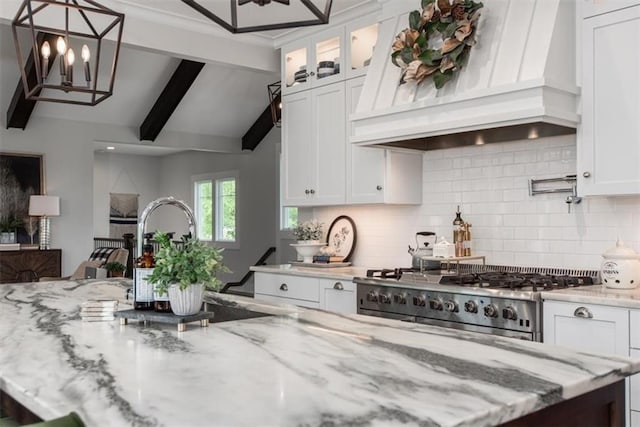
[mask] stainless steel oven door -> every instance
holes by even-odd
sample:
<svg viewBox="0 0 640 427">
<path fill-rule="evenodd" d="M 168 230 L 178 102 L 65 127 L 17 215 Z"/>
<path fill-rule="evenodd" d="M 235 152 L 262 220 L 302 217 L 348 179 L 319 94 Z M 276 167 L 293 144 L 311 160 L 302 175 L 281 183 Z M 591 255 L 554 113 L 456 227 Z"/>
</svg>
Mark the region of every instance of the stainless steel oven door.
<svg viewBox="0 0 640 427">
<path fill-rule="evenodd" d="M 462 330 L 489 334 L 521 339 L 529 341 L 541 341 L 539 338 L 535 337 L 535 334 L 531 333 L 488 327 L 484 326 L 438 320 L 420 317 L 416 317 L 416 322 L 418 323 L 436 326 L 451 328 Z"/>
<path fill-rule="evenodd" d="M 370 310 L 358 308 L 357 313 L 360 314 L 378 317 L 384 318 L 388 318 L 402 321 L 416 323 L 416 317 L 407 315 L 393 313 Z"/>
</svg>

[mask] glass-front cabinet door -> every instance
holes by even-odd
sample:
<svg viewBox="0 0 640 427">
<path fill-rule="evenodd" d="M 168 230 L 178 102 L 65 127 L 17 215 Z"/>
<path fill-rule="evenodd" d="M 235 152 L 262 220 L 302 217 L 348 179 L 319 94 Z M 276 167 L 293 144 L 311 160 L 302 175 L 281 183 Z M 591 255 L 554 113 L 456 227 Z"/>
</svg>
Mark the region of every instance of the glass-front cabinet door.
<svg viewBox="0 0 640 427">
<path fill-rule="evenodd" d="M 349 78 L 360 76 L 365 74 L 372 59 L 378 36 L 378 24 L 369 18 L 351 23 L 347 26 L 346 31 L 347 45 L 346 43 L 347 53 L 346 51 L 347 62 L 346 77 Z"/>
<path fill-rule="evenodd" d="M 282 90 L 284 94 L 296 92 L 310 88 L 332 83 L 344 79 L 344 72 L 341 66 L 344 61 L 344 26 L 330 29 L 286 45 L 282 49 L 282 66 L 283 74 L 282 78 L 284 82 Z"/>
</svg>

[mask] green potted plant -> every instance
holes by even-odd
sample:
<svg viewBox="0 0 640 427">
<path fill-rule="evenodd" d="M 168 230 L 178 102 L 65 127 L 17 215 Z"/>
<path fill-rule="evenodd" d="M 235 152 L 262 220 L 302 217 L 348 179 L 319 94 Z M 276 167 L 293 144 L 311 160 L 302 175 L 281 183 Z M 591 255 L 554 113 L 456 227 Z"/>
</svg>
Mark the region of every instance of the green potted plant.
<svg viewBox="0 0 640 427">
<path fill-rule="evenodd" d="M 166 233 L 157 232 L 154 237 L 161 247 L 155 255 L 155 265 L 154 270 L 147 280 L 155 285 L 156 291 L 161 295 L 168 295 L 172 310 L 177 315 L 189 315 L 199 312 L 202 304 L 204 289 L 217 291 L 221 283 L 215 274 L 229 271 L 222 262 L 222 253 L 223 249 L 209 246 L 195 238 L 187 238 L 183 237 L 180 245 L 174 245 Z"/>
<path fill-rule="evenodd" d="M 23 224 L 21 220 L 12 216 L 8 216 L 0 218 L 0 243 L 16 243 L 16 229 Z"/>
<path fill-rule="evenodd" d="M 299 259 L 302 258 L 302 263 L 313 263 L 313 256 L 319 253 L 320 249 L 327 245 L 320 242 L 323 234 L 323 224 L 315 219 L 302 222 L 298 222 L 292 231 L 298 242 L 290 245 L 297 251 Z"/>
<path fill-rule="evenodd" d="M 322 237 L 323 231 L 323 224 L 315 219 L 302 222 L 298 222 L 292 230 L 292 232 L 298 241 L 299 244 L 308 243 L 318 243 Z"/>
<path fill-rule="evenodd" d="M 119 262 L 109 262 L 104 265 L 104 268 L 107 270 L 109 277 L 123 277 L 124 275 L 124 271 L 126 270 L 126 266 Z"/>
</svg>

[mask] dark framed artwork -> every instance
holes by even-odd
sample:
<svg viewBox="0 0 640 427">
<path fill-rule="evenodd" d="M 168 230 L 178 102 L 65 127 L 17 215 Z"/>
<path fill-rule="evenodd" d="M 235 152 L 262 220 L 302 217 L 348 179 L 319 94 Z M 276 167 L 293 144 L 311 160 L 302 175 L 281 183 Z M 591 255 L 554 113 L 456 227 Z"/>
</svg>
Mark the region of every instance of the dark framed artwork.
<svg viewBox="0 0 640 427">
<path fill-rule="evenodd" d="M 334 219 L 327 234 L 327 244 L 334 249 L 336 256 L 343 256 L 343 262 L 349 262 L 353 254 L 357 239 L 356 227 L 354 222 L 350 217 L 343 215 Z"/>
<path fill-rule="evenodd" d="M 44 160 L 42 154 L 0 152 L 0 231 L 11 228 L 15 229 L 17 233 L 17 243 L 31 244 L 33 239 L 34 243 L 38 243 L 38 234 L 33 227 L 37 227 L 37 218 L 30 218 L 28 214 L 30 196 L 43 194 L 45 189 L 44 176 Z"/>
</svg>

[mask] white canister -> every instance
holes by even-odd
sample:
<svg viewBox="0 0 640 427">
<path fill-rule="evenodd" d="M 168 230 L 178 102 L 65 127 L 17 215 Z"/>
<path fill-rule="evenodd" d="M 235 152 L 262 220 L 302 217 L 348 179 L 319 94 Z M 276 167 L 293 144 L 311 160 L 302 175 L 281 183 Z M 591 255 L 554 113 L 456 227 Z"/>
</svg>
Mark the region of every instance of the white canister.
<svg viewBox="0 0 640 427">
<path fill-rule="evenodd" d="M 640 282 L 640 257 L 632 248 L 626 247 L 622 241 L 618 240 L 615 247 L 608 250 L 602 254 L 603 259 L 600 271 L 602 280 L 605 286 L 609 288 L 620 289 L 632 289 L 637 287 Z"/>
</svg>

